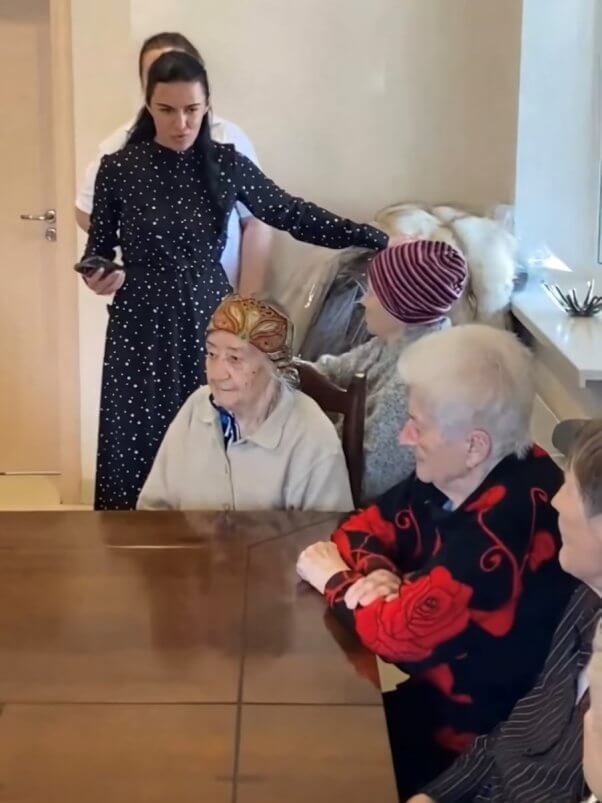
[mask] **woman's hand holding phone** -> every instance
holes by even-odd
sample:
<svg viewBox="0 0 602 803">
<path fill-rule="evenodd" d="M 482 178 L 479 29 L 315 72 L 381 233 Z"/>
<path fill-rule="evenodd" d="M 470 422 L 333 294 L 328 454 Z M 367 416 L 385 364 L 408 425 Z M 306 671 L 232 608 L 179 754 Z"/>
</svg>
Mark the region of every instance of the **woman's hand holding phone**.
<svg viewBox="0 0 602 803">
<path fill-rule="evenodd" d="M 125 279 L 125 271 L 120 269 L 112 271 L 107 274 L 104 268 L 100 268 L 90 274 L 83 276 L 84 280 L 90 289 L 95 293 L 99 295 L 112 295 L 123 286 Z"/>
<path fill-rule="evenodd" d="M 121 288 L 125 280 L 125 271 L 119 266 L 107 259 L 93 254 L 75 265 L 76 272 L 80 273 L 88 286 L 93 292 L 99 295 L 111 295 Z"/>
</svg>

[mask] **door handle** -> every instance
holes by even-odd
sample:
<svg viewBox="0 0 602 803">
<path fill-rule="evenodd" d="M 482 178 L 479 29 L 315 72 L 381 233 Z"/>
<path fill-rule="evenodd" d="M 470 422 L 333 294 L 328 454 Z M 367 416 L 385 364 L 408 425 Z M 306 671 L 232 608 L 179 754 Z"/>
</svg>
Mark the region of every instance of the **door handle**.
<svg viewBox="0 0 602 803">
<path fill-rule="evenodd" d="M 41 215 L 21 214 L 20 219 L 27 221 L 36 221 L 50 223 L 54 223 L 56 220 L 56 211 L 53 209 L 49 209 Z"/>
</svg>

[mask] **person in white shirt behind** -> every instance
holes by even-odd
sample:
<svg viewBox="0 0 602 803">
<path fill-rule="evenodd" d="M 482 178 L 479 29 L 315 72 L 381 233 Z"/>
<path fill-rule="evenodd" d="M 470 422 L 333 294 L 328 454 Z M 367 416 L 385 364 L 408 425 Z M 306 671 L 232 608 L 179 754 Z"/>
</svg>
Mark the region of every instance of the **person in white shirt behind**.
<svg viewBox="0 0 602 803">
<path fill-rule="evenodd" d="M 296 372 L 292 365 L 293 325 L 289 318 L 272 303 L 232 295 L 225 298 L 214 313 L 207 330 L 206 351 L 207 386 L 202 386 L 189 397 L 168 429 L 137 502 L 137 510 L 175 509 L 179 510 L 222 509 L 245 510 L 282 509 L 348 511 L 353 508 L 349 479 L 341 444 L 333 424 L 315 402 L 296 388 Z"/>
<path fill-rule="evenodd" d="M 263 288 L 268 270 L 272 238 L 272 228 L 253 217 L 245 206 L 238 203 L 229 219 L 227 241 L 220 261 L 233 289 L 245 294 L 253 294 Z M 76 198 L 75 213 L 77 223 L 84 231 L 88 231 L 93 204 L 95 183 L 102 156 L 115 152 L 124 147 L 136 120 L 135 116 L 116 130 L 99 145 L 97 155 L 87 168 Z M 182 34 L 175 32 L 162 32 L 149 37 L 142 45 L 139 55 L 139 73 L 141 84 L 144 91 L 150 67 L 163 53 L 173 50 L 185 52 L 203 63 L 203 59 L 195 46 Z M 255 148 L 246 134 L 238 125 L 212 114 L 211 135 L 214 141 L 233 144 L 237 151 L 259 165 Z M 87 281 L 91 289 L 99 295 L 112 295 L 118 288 L 120 277 L 117 273 L 104 277 L 100 271 L 97 276 Z"/>
</svg>

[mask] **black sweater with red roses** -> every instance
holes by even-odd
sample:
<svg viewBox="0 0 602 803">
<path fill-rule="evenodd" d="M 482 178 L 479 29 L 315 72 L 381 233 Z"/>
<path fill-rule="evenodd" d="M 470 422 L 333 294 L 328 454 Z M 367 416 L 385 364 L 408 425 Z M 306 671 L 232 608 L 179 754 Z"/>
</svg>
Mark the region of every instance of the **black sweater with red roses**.
<svg viewBox="0 0 602 803">
<path fill-rule="evenodd" d="M 355 630 L 368 649 L 397 666 L 429 689 L 429 703 L 437 708 L 434 738 L 444 748 L 459 752 L 479 733 L 486 733 L 509 714 L 515 702 L 531 688 L 545 660 L 554 631 L 576 582 L 560 568 L 557 557 L 560 544 L 556 513 L 549 503 L 562 483 L 562 472 L 542 449 L 534 446 L 523 460 L 511 455 L 500 462 L 471 496 L 455 511 L 444 510 L 446 499 L 433 485 L 420 482 L 414 475 L 385 494 L 374 505 L 351 516 L 331 537 L 350 569 L 331 578 L 325 590 L 328 602 L 338 616 Z M 353 582 L 379 568 L 385 568 L 403 577 L 397 598 L 388 602 L 381 598 L 368 606 L 349 611 L 343 597 Z"/>
</svg>

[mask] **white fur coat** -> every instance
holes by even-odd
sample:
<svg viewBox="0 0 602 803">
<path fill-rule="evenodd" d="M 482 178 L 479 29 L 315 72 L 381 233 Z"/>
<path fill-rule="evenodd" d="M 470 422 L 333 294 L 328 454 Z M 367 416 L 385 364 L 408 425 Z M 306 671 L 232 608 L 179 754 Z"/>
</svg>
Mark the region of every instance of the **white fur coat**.
<svg viewBox="0 0 602 803">
<path fill-rule="evenodd" d="M 406 233 L 448 242 L 461 251 L 467 260 L 469 272 L 469 280 L 462 298 L 455 304 L 450 316 L 454 324 L 477 321 L 504 328 L 512 290 L 515 268 L 515 239 L 497 222 L 488 218 L 476 216 L 464 210 L 448 206 L 425 207 L 411 202 L 386 207 L 375 216 L 374 224 L 388 233 Z M 291 265 L 289 271 L 282 265 L 272 274 L 270 292 L 287 310 L 295 323 L 295 351 L 300 347 L 310 326 L 319 314 L 325 297 L 340 266 L 340 252 L 315 246 L 311 248 L 304 263 Z"/>
<path fill-rule="evenodd" d="M 513 287 L 515 272 L 515 255 L 516 245 L 514 237 L 496 221 L 489 218 L 479 217 L 460 209 L 448 206 L 427 207 L 409 203 L 404 203 L 385 208 L 376 215 L 375 223 L 389 234 L 397 233 L 418 235 L 430 239 L 448 242 L 462 252 L 467 260 L 469 279 L 465 293 L 452 310 L 451 316 L 454 323 L 462 323 L 474 320 L 504 328 Z"/>
</svg>

